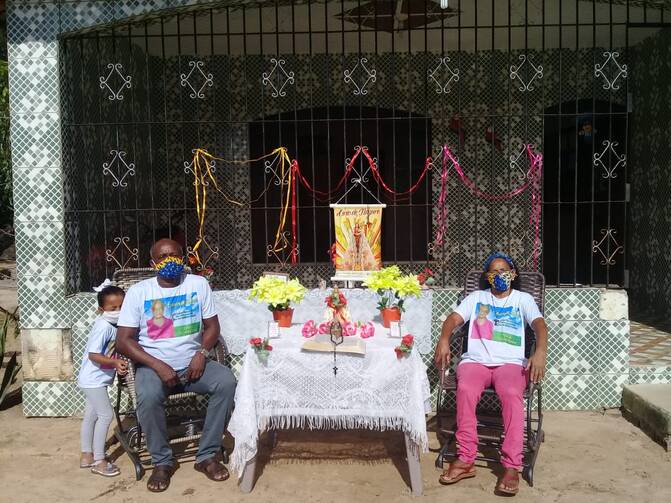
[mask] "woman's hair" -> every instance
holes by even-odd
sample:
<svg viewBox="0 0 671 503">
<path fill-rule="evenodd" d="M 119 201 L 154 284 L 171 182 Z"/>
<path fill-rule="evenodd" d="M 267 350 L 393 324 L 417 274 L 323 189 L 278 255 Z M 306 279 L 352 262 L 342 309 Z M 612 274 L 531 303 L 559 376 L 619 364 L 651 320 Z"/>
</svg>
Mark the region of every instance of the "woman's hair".
<svg viewBox="0 0 671 503">
<path fill-rule="evenodd" d="M 490 286 L 487 277 L 488 270 L 492 262 L 497 259 L 501 259 L 505 260 L 516 274 L 516 278 L 512 281 L 511 288 L 519 290 L 521 285 L 521 276 L 520 271 L 514 259 L 509 255 L 504 252 L 497 251 L 490 254 L 484 262 L 483 265 L 483 273 L 480 279 L 480 289 L 488 289 Z"/>
<path fill-rule="evenodd" d="M 155 308 L 155 307 L 160 306 L 164 309 L 165 307 L 165 305 L 163 301 L 159 299 L 157 299 L 153 301 L 151 305 L 151 311 L 153 312 Z"/>
<path fill-rule="evenodd" d="M 105 301 L 108 297 L 115 295 L 120 295 L 123 297 L 126 295 L 123 289 L 117 286 L 110 285 L 104 288 L 97 293 L 98 306 L 102 308 Z"/>
</svg>

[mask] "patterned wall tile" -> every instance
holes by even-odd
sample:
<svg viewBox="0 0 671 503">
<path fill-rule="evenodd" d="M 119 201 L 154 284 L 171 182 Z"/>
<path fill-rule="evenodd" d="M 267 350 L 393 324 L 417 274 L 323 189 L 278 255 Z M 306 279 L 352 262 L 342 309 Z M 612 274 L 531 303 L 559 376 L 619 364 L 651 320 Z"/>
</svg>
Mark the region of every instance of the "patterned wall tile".
<svg viewBox="0 0 671 503">
<path fill-rule="evenodd" d="M 589 374 L 574 374 L 572 375 L 548 375 L 544 381 L 543 390 L 543 408 L 547 410 L 591 410 L 598 409 L 601 405 L 602 401 L 601 383 L 600 376 Z"/>
<path fill-rule="evenodd" d="M 59 113 L 42 113 L 40 114 L 13 114 L 10 127 L 12 143 L 12 161 L 14 166 L 18 168 L 51 167 L 60 167 L 61 155 Z"/>
<path fill-rule="evenodd" d="M 545 314 L 547 319 L 554 320 L 595 320 L 599 319 L 599 290 L 594 288 L 577 288 L 573 289 L 555 288 L 547 288 L 545 300 Z"/>
<path fill-rule="evenodd" d="M 59 6 L 54 2 L 42 2 L 38 3 L 26 2 L 21 3 L 17 2 L 10 2 L 7 7 L 7 15 L 8 19 L 7 28 L 8 43 L 11 45 L 35 41 L 48 41 L 55 40 L 59 29 Z"/>
<path fill-rule="evenodd" d="M 75 31 L 84 28 L 112 22 L 114 20 L 115 4 L 120 3 L 112 0 L 97 0 L 93 1 L 88 1 L 66 2 L 62 3 L 60 9 L 60 32 L 65 33 Z"/>
<path fill-rule="evenodd" d="M 599 343 L 601 335 L 599 322 L 556 321 L 548 320 L 548 351 L 547 372 L 552 375 L 575 374 L 592 374 L 598 372 L 599 362 Z"/>
<path fill-rule="evenodd" d="M 641 384 L 645 383 L 656 384 L 671 383 L 671 367 L 631 367 L 629 370 L 629 384 Z"/>
<path fill-rule="evenodd" d="M 51 221 L 53 222 L 18 222 L 16 226 L 17 274 L 19 278 L 27 276 L 36 276 L 63 275 L 65 264 L 63 241 L 63 226 L 61 222 Z"/>
<path fill-rule="evenodd" d="M 34 169 L 16 168 L 13 173 L 14 179 L 13 185 L 14 215 L 15 222 L 42 221 L 63 221 L 63 183 L 60 169 L 40 168 Z"/>
<path fill-rule="evenodd" d="M 9 75 L 10 95 L 10 105 L 13 113 L 28 113 L 59 112 L 58 60 L 54 58 L 31 59 L 19 59 L 11 60 L 11 66 Z"/>
<path fill-rule="evenodd" d="M 23 384 L 22 393 L 23 399 L 24 415 L 29 417 L 33 416 L 73 416 L 79 411 L 83 410 L 84 399 L 81 391 L 77 388 L 76 383 L 68 381 L 54 382 L 48 382 L 28 381 Z"/>
<path fill-rule="evenodd" d="M 115 19 L 123 19 L 129 17 L 152 13 L 154 11 L 170 7 L 172 2 L 169 0 L 128 0 L 126 1 L 114 2 L 114 13 Z M 197 2 L 187 1 L 188 6 L 189 5 Z"/>
<path fill-rule="evenodd" d="M 602 321 L 598 322 L 600 327 L 599 346 L 598 371 L 609 374 L 617 373 L 618 374 L 627 373 L 629 368 L 629 320 L 619 320 L 617 321 Z"/>
<path fill-rule="evenodd" d="M 93 323 L 96 316 L 97 301 L 95 293 L 82 293 L 68 297 L 70 320 L 71 326 L 74 328 L 89 328 Z"/>
<path fill-rule="evenodd" d="M 18 302 L 21 307 L 21 328 L 69 328 L 68 306 L 65 297 L 65 277 L 61 276 L 33 276 L 19 277 L 17 281 L 18 287 Z"/>
<path fill-rule="evenodd" d="M 600 397 L 602 401 L 601 407 L 606 408 L 615 408 L 620 407 L 621 403 L 622 391 L 623 386 L 629 382 L 629 376 L 626 372 L 621 374 L 605 374 L 600 376 Z"/>
</svg>

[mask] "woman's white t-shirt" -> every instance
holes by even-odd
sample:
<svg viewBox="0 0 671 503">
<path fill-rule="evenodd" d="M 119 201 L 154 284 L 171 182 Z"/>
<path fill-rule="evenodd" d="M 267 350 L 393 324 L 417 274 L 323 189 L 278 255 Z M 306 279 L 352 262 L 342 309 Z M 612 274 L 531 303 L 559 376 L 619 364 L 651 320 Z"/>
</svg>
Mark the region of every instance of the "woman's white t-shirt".
<svg viewBox="0 0 671 503">
<path fill-rule="evenodd" d="M 98 317 L 95 322 L 91 330 L 83 356 L 77 382 L 80 388 L 95 388 L 108 386 L 112 384 L 116 369 L 103 367 L 89 359 L 89 353 L 96 353 L 104 356 L 111 357 L 114 352 L 117 329 L 114 325 L 106 321 L 102 317 Z"/>
<path fill-rule="evenodd" d="M 489 366 L 496 366 L 506 364 L 513 364 L 526 366 L 527 360 L 525 356 L 525 325 L 531 325 L 535 319 L 543 317 L 532 296 L 527 293 L 514 290 L 507 297 L 499 299 L 492 294 L 490 290 L 479 290 L 469 294 L 454 310 L 461 316 L 465 323 L 470 322 L 468 329 L 467 351 L 462 354 L 460 363 L 473 362 Z"/>
</svg>

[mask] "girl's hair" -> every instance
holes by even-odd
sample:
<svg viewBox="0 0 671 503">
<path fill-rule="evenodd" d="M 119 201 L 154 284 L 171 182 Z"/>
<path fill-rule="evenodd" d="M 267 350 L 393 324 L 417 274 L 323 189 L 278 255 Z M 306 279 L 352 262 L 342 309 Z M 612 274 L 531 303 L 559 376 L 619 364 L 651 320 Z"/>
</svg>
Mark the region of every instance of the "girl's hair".
<svg viewBox="0 0 671 503">
<path fill-rule="evenodd" d="M 111 285 L 104 288 L 99 292 L 98 291 L 97 296 L 98 306 L 102 308 L 105 301 L 109 296 L 118 295 L 125 296 L 125 293 L 123 289 L 119 287 Z"/>
</svg>

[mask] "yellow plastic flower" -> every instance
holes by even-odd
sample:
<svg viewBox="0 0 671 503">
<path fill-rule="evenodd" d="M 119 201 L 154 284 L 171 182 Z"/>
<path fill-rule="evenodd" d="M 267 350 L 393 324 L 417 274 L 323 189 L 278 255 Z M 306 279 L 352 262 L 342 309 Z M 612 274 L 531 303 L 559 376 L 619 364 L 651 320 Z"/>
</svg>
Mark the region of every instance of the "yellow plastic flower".
<svg viewBox="0 0 671 503">
<path fill-rule="evenodd" d="M 275 309 L 279 308 L 284 309 L 288 308 L 291 302 L 297 303 L 303 300 L 306 290 L 296 278 L 289 281 L 285 281 L 277 277 L 271 276 L 261 276 L 253 285 L 248 298 L 260 302 L 268 303 L 270 309 Z"/>
</svg>

